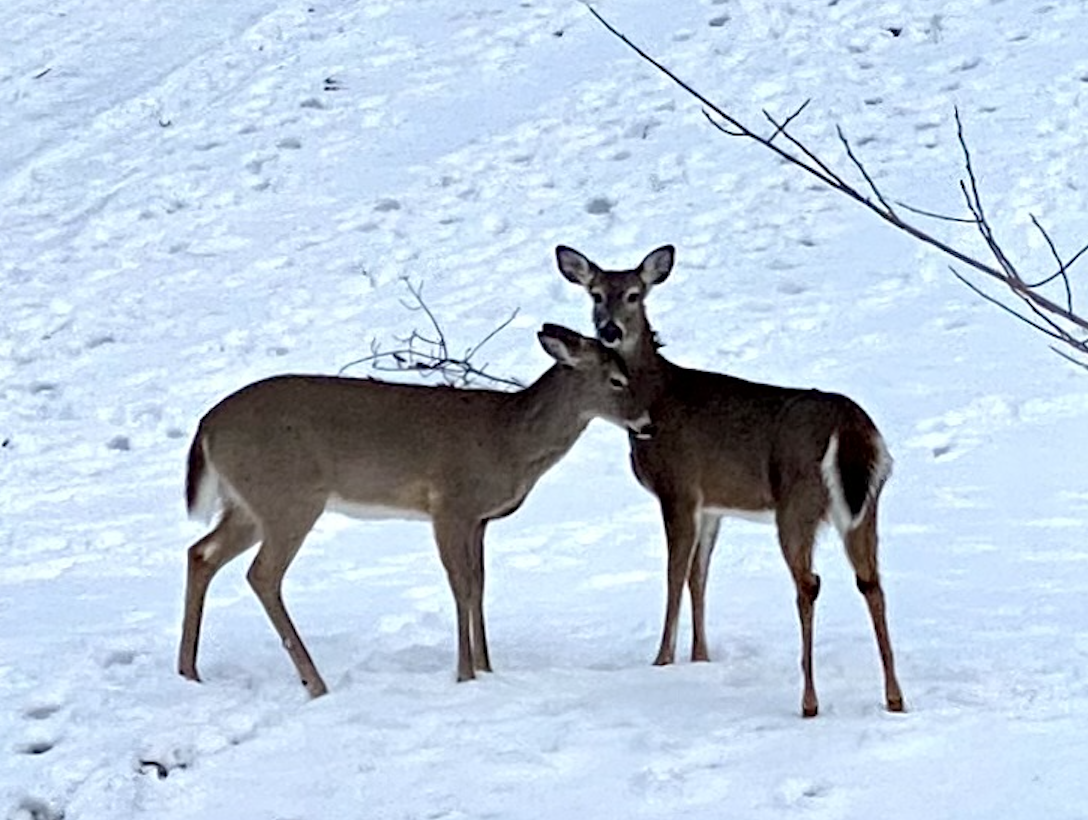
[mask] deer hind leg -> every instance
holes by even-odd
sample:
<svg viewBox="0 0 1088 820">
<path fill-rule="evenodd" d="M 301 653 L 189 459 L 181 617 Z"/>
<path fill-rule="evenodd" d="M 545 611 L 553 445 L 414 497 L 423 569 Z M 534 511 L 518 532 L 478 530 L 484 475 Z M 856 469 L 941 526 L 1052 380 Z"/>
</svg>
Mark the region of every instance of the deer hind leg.
<svg viewBox="0 0 1088 820">
<path fill-rule="evenodd" d="M 801 630 L 802 648 L 801 661 L 804 683 L 802 703 L 802 716 L 813 717 L 818 713 L 818 702 L 814 685 L 812 657 L 814 606 L 820 591 L 820 577 L 812 571 L 813 548 L 822 512 L 819 505 L 811 499 L 800 497 L 795 500 L 789 500 L 778 509 L 776 517 L 780 545 L 794 581 L 797 595 L 796 599 Z"/>
<path fill-rule="evenodd" d="M 282 598 L 282 584 L 286 572 L 306 537 L 323 511 L 324 499 L 317 499 L 303 503 L 288 504 L 271 517 L 262 516 L 263 538 L 257 554 L 247 573 L 247 580 L 260 601 L 296 668 L 302 683 L 311 697 L 319 697 L 327 692 L 327 688 L 289 615 Z"/>
<path fill-rule="evenodd" d="M 188 680 L 199 681 L 196 661 L 206 594 L 212 578 L 227 563 L 254 545 L 259 538 L 259 529 L 246 513 L 237 507 L 226 507 L 221 519 L 213 530 L 189 548 L 186 591 L 182 633 L 178 658 L 178 672 Z"/>
<path fill-rule="evenodd" d="M 487 642 L 483 609 L 484 581 L 485 574 L 484 557 L 484 537 L 486 522 L 481 522 L 477 527 L 473 537 L 474 562 L 476 566 L 476 572 L 472 592 L 472 649 L 475 669 L 481 671 L 488 672 L 492 671 Z"/>
<path fill-rule="evenodd" d="M 667 574 L 667 595 L 665 620 L 661 642 L 653 665 L 668 665 L 674 662 L 679 612 L 683 588 L 689 577 L 698 533 L 696 504 L 689 502 L 662 499 L 661 503 L 666 533 L 668 557 Z"/>
<path fill-rule="evenodd" d="M 699 517 L 699 534 L 687 581 L 692 610 L 693 639 L 691 657 L 692 662 L 702 662 L 709 661 L 708 645 L 705 628 L 705 593 L 710 561 L 715 545 L 720 526 L 720 516 L 704 513 Z"/>
<path fill-rule="evenodd" d="M 876 526 L 876 502 L 870 505 L 863 518 L 854 529 L 848 531 L 843 537 L 847 553 L 855 571 L 858 588 L 866 600 L 873 626 L 884 672 L 886 707 L 889 712 L 900 712 L 904 710 L 903 698 L 895 672 L 894 659 L 887 625 L 884 595 L 879 577 L 877 551 L 878 542 Z"/>
<path fill-rule="evenodd" d="M 457 682 L 475 679 L 475 667 L 472 636 L 474 612 L 480 615 L 481 623 L 477 628 L 482 632 L 482 606 L 478 607 L 475 592 L 483 586 L 480 572 L 482 557 L 482 549 L 477 558 L 475 525 L 455 516 L 436 514 L 433 519 L 434 532 L 441 560 L 446 571 L 455 602 L 458 640 Z"/>
</svg>

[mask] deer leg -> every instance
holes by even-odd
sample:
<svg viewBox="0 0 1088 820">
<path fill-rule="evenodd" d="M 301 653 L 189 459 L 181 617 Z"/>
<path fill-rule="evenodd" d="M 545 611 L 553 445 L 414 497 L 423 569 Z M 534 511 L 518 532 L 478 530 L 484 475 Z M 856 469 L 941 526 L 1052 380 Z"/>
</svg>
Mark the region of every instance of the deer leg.
<svg viewBox="0 0 1088 820">
<path fill-rule="evenodd" d="M 895 671 L 893 654 L 887 625 L 884 595 L 879 577 L 877 555 L 876 510 L 874 502 L 859 525 L 845 534 L 844 540 L 849 558 L 855 571 L 858 589 L 865 598 L 873 625 L 884 673 L 886 709 L 892 712 L 904 712 L 904 702 Z"/>
<path fill-rule="evenodd" d="M 282 584 L 284 576 L 305 538 L 323 510 L 323 503 L 315 503 L 308 508 L 293 507 L 279 512 L 273 520 L 262 516 L 264 533 L 262 543 L 254 560 L 247 573 L 247 579 L 266 612 L 296 668 L 301 680 L 311 697 L 319 697 L 328 691 L 288 613 L 282 598 Z M 284 512 L 291 512 L 289 523 L 284 521 Z"/>
<path fill-rule="evenodd" d="M 237 507 L 228 507 L 214 529 L 189 548 L 187 579 L 182 633 L 178 658 L 178 672 L 188 680 L 199 681 L 196 663 L 206 593 L 213 577 L 223 566 L 255 544 L 259 537 L 258 527 Z"/>
<path fill-rule="evenodd" d="M 487 643 L 483 607 L 485 569 L 484 558 L 484 535 L 486 522 L 480 522 L 474 534 L 473 544 L 476 572 L 472 594 L 473 607 L 472 616 L 472 633 L 474 666 L 478 670 L 488 672 L 492 671 Z"/>
<path fill-rule="evenodd" d="M 802 647 L 801 663 L 804 682 L 802 705 L 802 715 L 807 718 L 816 716 L 818 712 L 818 702 L 814 685 L 812 653 L 814 606 L 820 591 L 820 577 L 811 570 L 814 542 L 822 511 L 806 510 L 800 503 L 782 505 L 777 512 L 777 522 L 780 545 L 794 581 L 797 594 L 796 598 L 801 631 Z"/>
<path fill-rule="evenodd" d="M 456 517 L 436 514 L 433 519 L 434 532 L 441 559 L 447 574 L 455 602 L 458 642 L 457 682 L 475 679 L 475 668 L 472 642 L 473 614 L 476 608 L 473 596 L 473 589 L 482 585 L 482 577 L 477 585 L 476 578 L 479 568 L 474 549 L 475 537 L 470 524 Z"/>
<path fill-rule="evenodd" d="M 674 662 L 679 612 L 683 588 L 689 576 L 697 534 L 697 515 L 694 503 L 685 503 L 662 499 L 661 501 L 667 540 L 668 561 L 667 572 L 667 596 L 664 628 L 658 653 L 653 665 L 668 665 Z"/>
<path fill-rule="evenodd" d="M 692 561 L 687 583 L 691 601 L 693 637 L 691 658 L 692 662 L 709 661 L 709 655 L 705 629 L 705 596 L 707 579 L 710 561 L 718 534 L 720 525 L 720 516 L 702 513 L 699 522 L 699 533 L 694 557 Z"/>
</svg>

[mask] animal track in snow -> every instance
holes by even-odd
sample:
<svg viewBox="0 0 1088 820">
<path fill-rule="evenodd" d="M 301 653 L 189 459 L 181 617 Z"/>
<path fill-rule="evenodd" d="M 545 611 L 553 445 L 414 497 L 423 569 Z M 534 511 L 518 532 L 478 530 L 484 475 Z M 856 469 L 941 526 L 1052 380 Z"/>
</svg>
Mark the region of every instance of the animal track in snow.
<svg viewBox="0 0 1088 820">
<path fill-rule="evenodd" d="M 917 434 L 907 442 L 908 446 L 929 449 L 934 459 L 955 459 L 981 444 L 990 434 L 1009 425 L 1020 418 L 1019 407 L 1000 396 L 986 396 L 972 401 L 962 408 L 950 411 L 939 417 L 922 421 L 916 425 Z"/>
<path fill-rule="evenodd" d="M 586 202 L 585 209 L 588 214 L 595 215 L 607 215 L 611 213 L 617 203 L 605 196 L 596 196 Z"/>
<path fill-rule="evenodd" d="M 55 747 L 56 743 L 50 740 L 37 740 L 16 744 L 15 749 L 17 753 L 34 756 L 43 754 L 51 750 Z"/>
<path fill-rule="evenodd" d="M 58 703 L 43 703 L 38 705 L 26 707 L 23 712 L 23 716 L 31 720 L 46 720 L 59 712 L 64 706 Z"/>
<path fill-rule="evenodd" d="M 64 820 L 65 811 L 49 801 L 34 797 L 26 796 L 17 803 L 9 817 L 13 820 Z"/>
</svg>

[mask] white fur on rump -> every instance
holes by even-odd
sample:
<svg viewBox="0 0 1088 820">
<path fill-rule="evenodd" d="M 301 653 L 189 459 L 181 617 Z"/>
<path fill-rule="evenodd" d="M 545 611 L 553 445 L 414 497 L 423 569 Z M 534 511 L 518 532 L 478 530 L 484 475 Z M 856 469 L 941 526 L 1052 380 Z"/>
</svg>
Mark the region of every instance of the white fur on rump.
<svg viewBox="0 0 1088 820">
<path fill-rule="evenodd" d="M 858 525 L 868 510 L 870 501 L 890 475 L 893 461 L 880 434 L 874 432 L 873 445 L 877 452 L 877 457 L 871 474 L 865 502 L 856 516 L 852 515 L 844 495 L 841 474 L 837 463 L 839 436 L 837 431 L 830 436 L 827 449 L 821 463 L 821 473 L 830 498 L 828 517 L 843 538 Z"/>
</svg>

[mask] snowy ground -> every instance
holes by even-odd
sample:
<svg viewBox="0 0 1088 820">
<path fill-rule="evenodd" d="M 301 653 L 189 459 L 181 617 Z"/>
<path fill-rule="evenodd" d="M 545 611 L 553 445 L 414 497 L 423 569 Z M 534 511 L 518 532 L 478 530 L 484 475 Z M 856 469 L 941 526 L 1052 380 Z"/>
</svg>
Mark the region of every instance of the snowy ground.
<svg viewBox="0 0 1088 820">
<path fill-rule="evenodd" d="M 1088 487 L 1084 479 L 1088 377 L 1048 351 L 1042 339 L 956 284 L 942 259 L 775 162 L 762 148 L 715 134 L 692 102 L 622 47 L 577 2 L 487 0 L 339 3 L 9 0 L 0 46 L 0 816 L 8 818 L 448 818 L 681 817 L 1088 818 Z M 332 692 L 310 703 L 244 579 L 244 560 L 226 569 L 211 588 L 198 686 L 174 674 L 186 546 L 202 534 L 181 505 L 184 453 L 199 415 L 229 390 L 277 372 L 329 372 L 419 324 L 401 305 L 404 275 L 425 283 L 427 300 L 459 348 L 474 342 L 518 306 L 521 315 L 487 350 L 490 370 L 531 379 L 549 364 L 532 335 L 543 320 L 589 329 L 589 300 L 556 272 L 551 251 L 561 241 L 608 265 L 629 266 L 664 241 L 678 245 L 677 273 L 651 297 L 652 316 L 675 360 L 759 380 L 846 391 L 876 417 L 898 461 L 882 507 L 882 564 L 908 714 L 883 713 L 878 660 L 863 604 L 836 543 L 823 543 L 816 646 L 820 718 L 802 721 L 793 590 L 769 527 L 728 523 L 712 571 L 709 623 L 714 663 L 651 668 L 663 610 L 663 539 L 654 501 L 629 475 L 624 434 L 596 424 L 513 517 L 489 530 L 487 607 L 496 674 L 455 686 L 453 604 L 426 525 L 323 519 L 287 578 L 287 601 Z M 1034 212 L 1066 250 L 1088 235 L 1088 4 L 1082 0 L 785 3 L 777 0 L 602 0 L 600 10 L 699 88 L 750 121 L 814 100 L 798 132 L 833 157 L 840 122 L 890 195 L 942 212 L 959 207 L 953 104 L 960 105 L 994 226 L 1026 269 L 1048 270 L 1050 257 L 1027 220 Z M 934 229 L 982 254 L 969 230 L 938 224 Z"/>
</svg>

